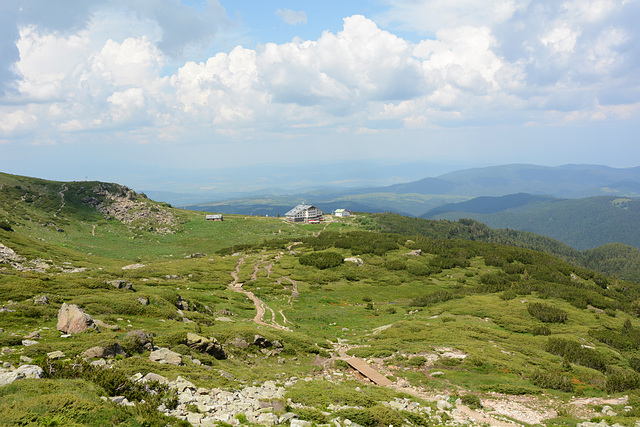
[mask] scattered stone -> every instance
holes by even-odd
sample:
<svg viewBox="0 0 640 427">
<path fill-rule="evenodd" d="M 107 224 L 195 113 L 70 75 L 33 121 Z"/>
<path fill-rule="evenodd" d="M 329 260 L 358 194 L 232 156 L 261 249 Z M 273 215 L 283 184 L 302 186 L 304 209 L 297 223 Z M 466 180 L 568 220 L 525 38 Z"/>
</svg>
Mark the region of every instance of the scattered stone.
<svg viewBox="0 0 640 427">
<path fill-rule="evenodd" d="M 254 342 L 253 340 L 252 345 L 256 345 L 261 348 L 267 348 L 272 346 L 273 344 L 268 340 L 264 337 L 260 335 L 255 335 L 254 338 Z"/>
<path fill-rule="evenodd" d="M 107 281 L 108 284 L 117 289 L 128 290 L 134 290 L 133 287 L 132 283 L 125 280 L 119 279 L 115 280 Z"/>
<path fill-rule="evenodd" d="M 446 400 L 439 400 L 436 405 L 437 405 L 437 408 L 442 411 L 447 410 L 449 410 L 453 408 L 453 405 L 449 402 Z"/>
<path fill-rule="evenodd" d="M 135 406 L 135 402 L 130 402 L 123 396 L 115 396 L 113 397 L 109 397 L 109 400 L 114 403 L 125 406 Z"/>
<path fill-rule="evenodd" d="M 130 265 L 129 265 L 122 267 L 122 271 L 123 270 L 137 269 L 142 268 L 147 266 L 143 264 L 132 264 Z"/>
<path fill-rule="evenodd" d="M 180 310 L 187 311 L 189 310 L 189 306 L 187 302 L 180 296 L 177 297 L 177 301 L 175 304 L 176 308 L 177 308 Z"/>
<path fill-rule="evenodd" d="M 410 252 L 409 252 L 402 255 L 409 256 L 420 256 L 422 255 L 422 251 L 421 249 L 417 249 Z"/>
<path fill-rule="evenodd" d="M 215 338 L 207 338 L 191 333 L 187 333 L 187 340 L 186 345 L 190 348 L 194 349 L 203 353 L 209 354 L 219 360 L 226 359 L 226 355 L 222 346 Z"/>
<path fill-rule="evenodd" d="M 58 318 L 57 329 L 62 332 L 70 334 L 83 332 L 90 328 L 97 330 L 97 327 L 92 317 L 86 313 L 76 305 L 73 304 L 69 305 L 63 302 L 58 314 Z"/>
<path fill-rule="evenodd" d="M 57 350 L 59 351 L 55 351 L 47 353 L 47 357 L 52 360 L 56 360 L 61 359 L 65 357 L 65 354 L 61 351 Z"/>
<path fill-rule="evenodd" d="M 148 298 L 144 297 L 139 297 L 138 296 L 137 301 L 144 306 L 146 306 L 150 303 L 149 302 Z"/>
<path fill-rule="evenodd" d="M 127 333 L 127 338 L 131 344 L 129 347 L 134 349 L 138 352 L 149 351 L 153 351 L 154 348 L 153 335 L 142 330 L 133 330 Z"/>
<path fill-rule="evenodd" d="M 41 337 L 39 331 L 34 331 L 30 333 L 29 334 L 24 336 L 23 338 L 28 339 L 41 339 Z"/>
<path fill-rule="evenodd" d="M 20 357 L 20 361 L 27 363 L 29 363 L 33 362 L 33 359 L 29 357 L 23 355 L 21 356 Z"/>
<path fill-rule="evenodd" d="M 182 365 L 182 359 L 181 355 L 170 350 L 166 348 L 161 348 L 150 353 L 149 360 L 163 364 Z"/>
<path fill-rule="evenodd" d="M 121 356 L 126 357 L 126 353 L 122 347 L 119 343 L 114 343 L 107 346 L 96 346 L 89 349 L 84 352 L 83 356 L 90 359 L 97 358 L 114 358 L 117 356 Z"/>
<path fill-rule="evenodd" d="M 169 382 L 166 378 L 158 374 L 153 373 L 149 373 L 143 377 L 140 381 L 145 382 L 156 381 L 162 384 L 168 384 Z"/>
<path fill-rule="evenodd" d="M 256 421 L 258 425 L 272 426 L 277 424 L 279 420 L 278 416 L 273 413 L 269 412 L 265 412 L 267 413 L 260 413 Z"/>
<path fill-rule="evenodd" d="M 308 421 L 296 419 L 291 419 L 290 422 L 290 426 L 293 427 L 311 427 L 312 425 L 312 423 Z"/>
<path fill-rule="evenodd" d="M 25 346 L 30 346 L 34 345 L 39 344 L 39 342 L 34 340 L 31 340 L 26 339 L 22 340 L 22 345 Z"/>
<path fill-rule="evenodd" d="M 49 303 L 48 297 L 46 295 L 42 295 L 34 298 L 34 304 L 43 305 L 48 305 Z"/>
<path fill-rule="evenodd" d="M 108 324 L 98 319 L 95 319 L 94 322 L 97 327 L 100 328 L 108 329 L 116 331 L 120 328 L 119 327 L 118 325 L 114 325 Z"/>
</svg>

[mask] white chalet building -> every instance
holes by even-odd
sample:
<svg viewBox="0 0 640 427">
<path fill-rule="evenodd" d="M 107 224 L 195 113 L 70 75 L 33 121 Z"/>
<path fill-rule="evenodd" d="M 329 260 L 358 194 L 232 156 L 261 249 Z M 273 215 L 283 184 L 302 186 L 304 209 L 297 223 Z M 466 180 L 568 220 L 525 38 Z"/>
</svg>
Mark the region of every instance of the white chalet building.
<svg viewBox="0 0 640 427">
<path fill-rule="evenodd" d="M 302 222 L 317 221 L 322 219 L 323 212 L 321 210 L 314 206 L 306 204 L 299 204 L 285 214 L 286 220 L 292 222 Z"/>
</svg>

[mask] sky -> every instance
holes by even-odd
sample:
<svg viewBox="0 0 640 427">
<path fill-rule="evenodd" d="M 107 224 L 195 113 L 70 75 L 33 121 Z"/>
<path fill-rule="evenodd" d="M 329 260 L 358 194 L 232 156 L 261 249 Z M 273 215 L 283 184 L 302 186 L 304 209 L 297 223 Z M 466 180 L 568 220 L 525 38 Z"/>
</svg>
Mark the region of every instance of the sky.
<svg viewBox="0 0 640 427">
<path fill-rule="evenodd" d="M 551 166 L 574 163 L 629 167 L 640 166 L 640 0 L 345 0 L 306 1 L 222 0 L 0 0 L 0 171 L 55 180 L 98 180 L 116 182 L 138 189 L 187 192 L 210 191 L 246 191 L 267 186 L 396 183 L 465 168 L 514 163 L 526 163 Z"/>
</svg>

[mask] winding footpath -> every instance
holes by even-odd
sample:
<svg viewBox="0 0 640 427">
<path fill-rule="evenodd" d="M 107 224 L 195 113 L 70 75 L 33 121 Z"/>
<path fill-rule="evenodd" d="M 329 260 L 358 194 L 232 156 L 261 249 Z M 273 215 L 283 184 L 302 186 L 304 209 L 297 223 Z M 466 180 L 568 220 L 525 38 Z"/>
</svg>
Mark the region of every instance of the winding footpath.
<svg viewBox="0 0 640 427">
<path fill-rule="evenodd" d="M 257 324 L 272 327 L 276 329 L 291 331 L 291 329 L 285 326 L 279 324 L 276 320 L 275 312 L 251 292 L 243 289 L 243 283 L 239 281 L 239 277 L 240 269 L 245 260 L 246 257 L 241 257 L 236 265 L 235 270 L 231 274 L 233 281 L 227 285 L 229 288 L 235 291 L 243 294 L 253 301 L 256 311 L 253 321 Z M 255 265 L 251 280 L 256 280 L 259 269 L 259 265 L 266 262 L 262 260 Z M 271 314 L 271 323 L 264 322 L 264 314 L 267 309 Z M 282 315 L 286 324 L 286 318 L 283 313 Z"/>
</svg>

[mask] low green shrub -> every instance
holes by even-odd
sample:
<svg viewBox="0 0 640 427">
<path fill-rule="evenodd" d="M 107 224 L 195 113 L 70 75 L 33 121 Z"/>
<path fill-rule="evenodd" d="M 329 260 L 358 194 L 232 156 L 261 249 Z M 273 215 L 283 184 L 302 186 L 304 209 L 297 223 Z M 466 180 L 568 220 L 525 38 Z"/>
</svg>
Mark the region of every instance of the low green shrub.
<svg viewBox="0 0 640 427">
<path fill-rule="evenodd" d="M 482 407 L 482 404 L 480 399 L 477 395 L 471 394 L 466 394 L 462 396 L 461 395 L 460 399 L 464 405 L 466 405 L 473 409 L 478 409 Z"/>
<path fill-rule="evenodd" d="M 536 336 L 538 335 L 547 336 L 551 335 L 551 330 L 548 326 L 544 325 L 536 325 L 531 329 L 531 333 Z"/>
<path fill-rule="evenodd" d="M 298 259 L 300 264 L 304 265 L 313 266 L 319 269 L 325 269 L 335 267 L 341 265 L 343 262 L 343 257 L 340 253 L 331 251 L 326 251 L 322 252 L 314 252 L 306 254 L 301 255 Z"/>
<path fill-rule="evenodd" d="M 538 303 L 530 303 L 527 309 L 530 314 L 543 322 L 548 323 L 564 323 L 567 321 L 568 315 L 566 311 L 559 309 L 548 304 Z"/>
<path fill-rule="evenodd" d="M 569 362 L 577 364 L 594 369 L 604 373 L 606 370 L 607 361 L 604 355 L 592 348 L 584 347 L 578 342 L 560 338 L 549 338 L 545 346 L 545 351 L 558 356 L 562 357 Z"/>
<path fill-rule="evenodd" d="M 560 390 L 566 392 L 574 392 L 574 385 L 571 380 L 571 379 L 565 376 L 558 373 L 544 372 L 540 370 L 536 370 L 531 376 L 531 380 L 536 386 L 549 389 Z"/>
</svg>

